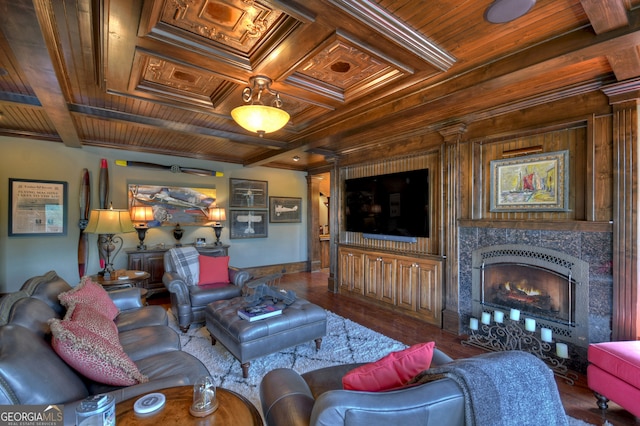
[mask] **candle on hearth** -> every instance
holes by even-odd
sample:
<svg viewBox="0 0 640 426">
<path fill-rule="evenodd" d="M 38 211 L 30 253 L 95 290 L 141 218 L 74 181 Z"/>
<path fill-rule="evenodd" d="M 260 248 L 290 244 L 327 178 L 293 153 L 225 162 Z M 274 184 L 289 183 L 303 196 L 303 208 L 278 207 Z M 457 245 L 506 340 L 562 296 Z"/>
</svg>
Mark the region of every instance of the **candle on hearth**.
<svg viewBox="0 0 640 426">
<path fill-rule="evenodd" d="M 536 323 L 535 319 L 531 318 L 525 318 L 525 329 L 526 331 L 535 332 L 536 328 Z"/>
<path fill-rule="evenodd" d="M 478 330 L 478 326 L 479 326 L 477 318 L 471 318 L 470 321 L 470 329 L 473 330 Z"/>
<path fill-rule="evenodd" d="M 516 309 L 511 309 L 510 312 L 510 319 L 514 321 L 519 321 L 520 317 L 520 311 Z"/>
<path fill-rule="evenodd" d="M 496 323 L 503 323 L 504 317 L 504 313 L 501 311 L 498 310 L 494 311 L 494 319 Z"/>
<path fill-rule="evenodd" d="M 481 320 L 482 324 L 484 324 L 489 325 L 491 321 L 491 314 L 488 312 L 483 312 L 482 315 Z"/>
<path fill-rule="evenodd" d="M 565 358 L 565 359 L 569 358 L 568 353 L 568 346 L 564 343 L 556 343 L 556 355 L 561 358 Z"/>
<path fill-rule="evenodd" d="M 541 340 L 544 342 L 552 342 L 552 330 L 548 328 L 541 328 Z"/>
</svg>

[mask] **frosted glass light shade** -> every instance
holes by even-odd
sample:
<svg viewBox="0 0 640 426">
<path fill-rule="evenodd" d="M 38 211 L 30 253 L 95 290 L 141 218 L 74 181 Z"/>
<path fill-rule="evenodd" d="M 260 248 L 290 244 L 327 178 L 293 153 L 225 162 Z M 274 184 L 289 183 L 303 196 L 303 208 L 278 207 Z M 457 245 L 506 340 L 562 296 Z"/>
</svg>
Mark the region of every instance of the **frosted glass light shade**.
<svg viewBox="0 0 640 426">
<path fill-rule="evenodd" d="M 285 126 L 290 119 L 290 115 L 284 110 L 274 107 L 263 105 L 245 105 L 234 108 L 231 112 L 232 117 L 240 126 L 249 131 L 257 133 L 261 136 L 267 133 L 275 132 Z"/>
</svg>

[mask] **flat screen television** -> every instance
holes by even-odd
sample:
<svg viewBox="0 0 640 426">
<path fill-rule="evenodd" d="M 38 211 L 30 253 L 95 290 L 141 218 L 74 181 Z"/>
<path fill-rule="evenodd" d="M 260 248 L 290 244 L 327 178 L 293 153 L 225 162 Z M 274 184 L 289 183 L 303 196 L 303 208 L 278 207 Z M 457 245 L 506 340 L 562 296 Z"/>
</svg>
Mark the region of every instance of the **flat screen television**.
<svg viewBox="0 0 640 426">
<path fill-rule="evenodd" d="M 346 179 L 345 184 L 345 213 L 346 231 L 363 233 L 365 238 L 370 238 L 411 242 L 415 242 L 417 237 L 429 237 L 429 173 L 428 169 L 415 170 L 360 178 Z"/>
</svg>

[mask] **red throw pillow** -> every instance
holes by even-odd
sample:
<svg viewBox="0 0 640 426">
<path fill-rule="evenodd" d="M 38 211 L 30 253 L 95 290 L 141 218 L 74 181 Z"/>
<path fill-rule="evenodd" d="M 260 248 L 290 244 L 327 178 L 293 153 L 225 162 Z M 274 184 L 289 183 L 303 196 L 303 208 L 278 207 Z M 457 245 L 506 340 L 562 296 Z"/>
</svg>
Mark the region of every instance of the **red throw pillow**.
<svg viewBox="0 0 640 426">
<path fill-rule="evenodd" d="M 67 311 L 64 319 L 77 322 L 85 328 L 110 342 L 119 342 L 118 331 L 116 324 L 95 308 L 84 304 L 76 304 L 67 310 Z"/>
<path fill-rule="evenodd" d="M 376 362 L 363 365 L 352 370 L 343 376 L 342 382 L 344 390 L 370 391 L 372 392 L 390 390 L 404 386 L 410 380 L 419 373 L 429 368 L 432 359 L 435 342 L 429 342 L 414 345 L 404 350 L 390 353 Z"/>
<path fill-rule="evenodd" d="M 229 257 L 225 256 L 213 257 L 209 256 L 199 255 L 198 259 L 199 261 L 199 280 L 198 285 L 224 283 L 229 283 L 229 273 L 228 271 Z"/>
<path fill-rule="evenodd" d="M 123 350 L 119 342 L 113 343 L 90 331 L 75 321 L 52 319 L 49 322 L 52 334 L 52 346 L 54 350 L 67 364 L 86 377 L 97 382 L 115 386 L 128 386 L 146 382 L 148 378 L 141 373 L 136 365 Z"/>
<path fill-rule="evenodd" d="M 111 320 L 115 319 L 119 312 L 117 307 L 102 286 L 94 282 L 88 276 L 84 276 L 79 285 L 68 291 L 60 294 L 58 297 L 62 305 L 68 309 L 75 304 L 79 303 L 88 305 L 100 310 L 105 316 Z"/>
</svg>

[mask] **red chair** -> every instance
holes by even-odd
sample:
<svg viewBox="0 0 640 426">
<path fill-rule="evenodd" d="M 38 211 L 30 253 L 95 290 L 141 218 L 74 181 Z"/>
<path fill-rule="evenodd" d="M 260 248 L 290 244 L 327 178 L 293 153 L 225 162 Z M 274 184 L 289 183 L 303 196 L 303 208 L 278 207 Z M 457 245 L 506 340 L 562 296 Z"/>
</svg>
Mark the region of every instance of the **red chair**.
<svg viewBox="0 0 640 426">
<path fill-rule="evenodd" d="M 589 365 L 587 369 L 588 386 L 595 394 L 600 408 L 604 410 L 608 408 L 608 400 L 613 401 L 637 417 L 640 417 L 640 341 L 618 341 L 590 344 L 588 350 L 588 357 Z"/>
</svg>

